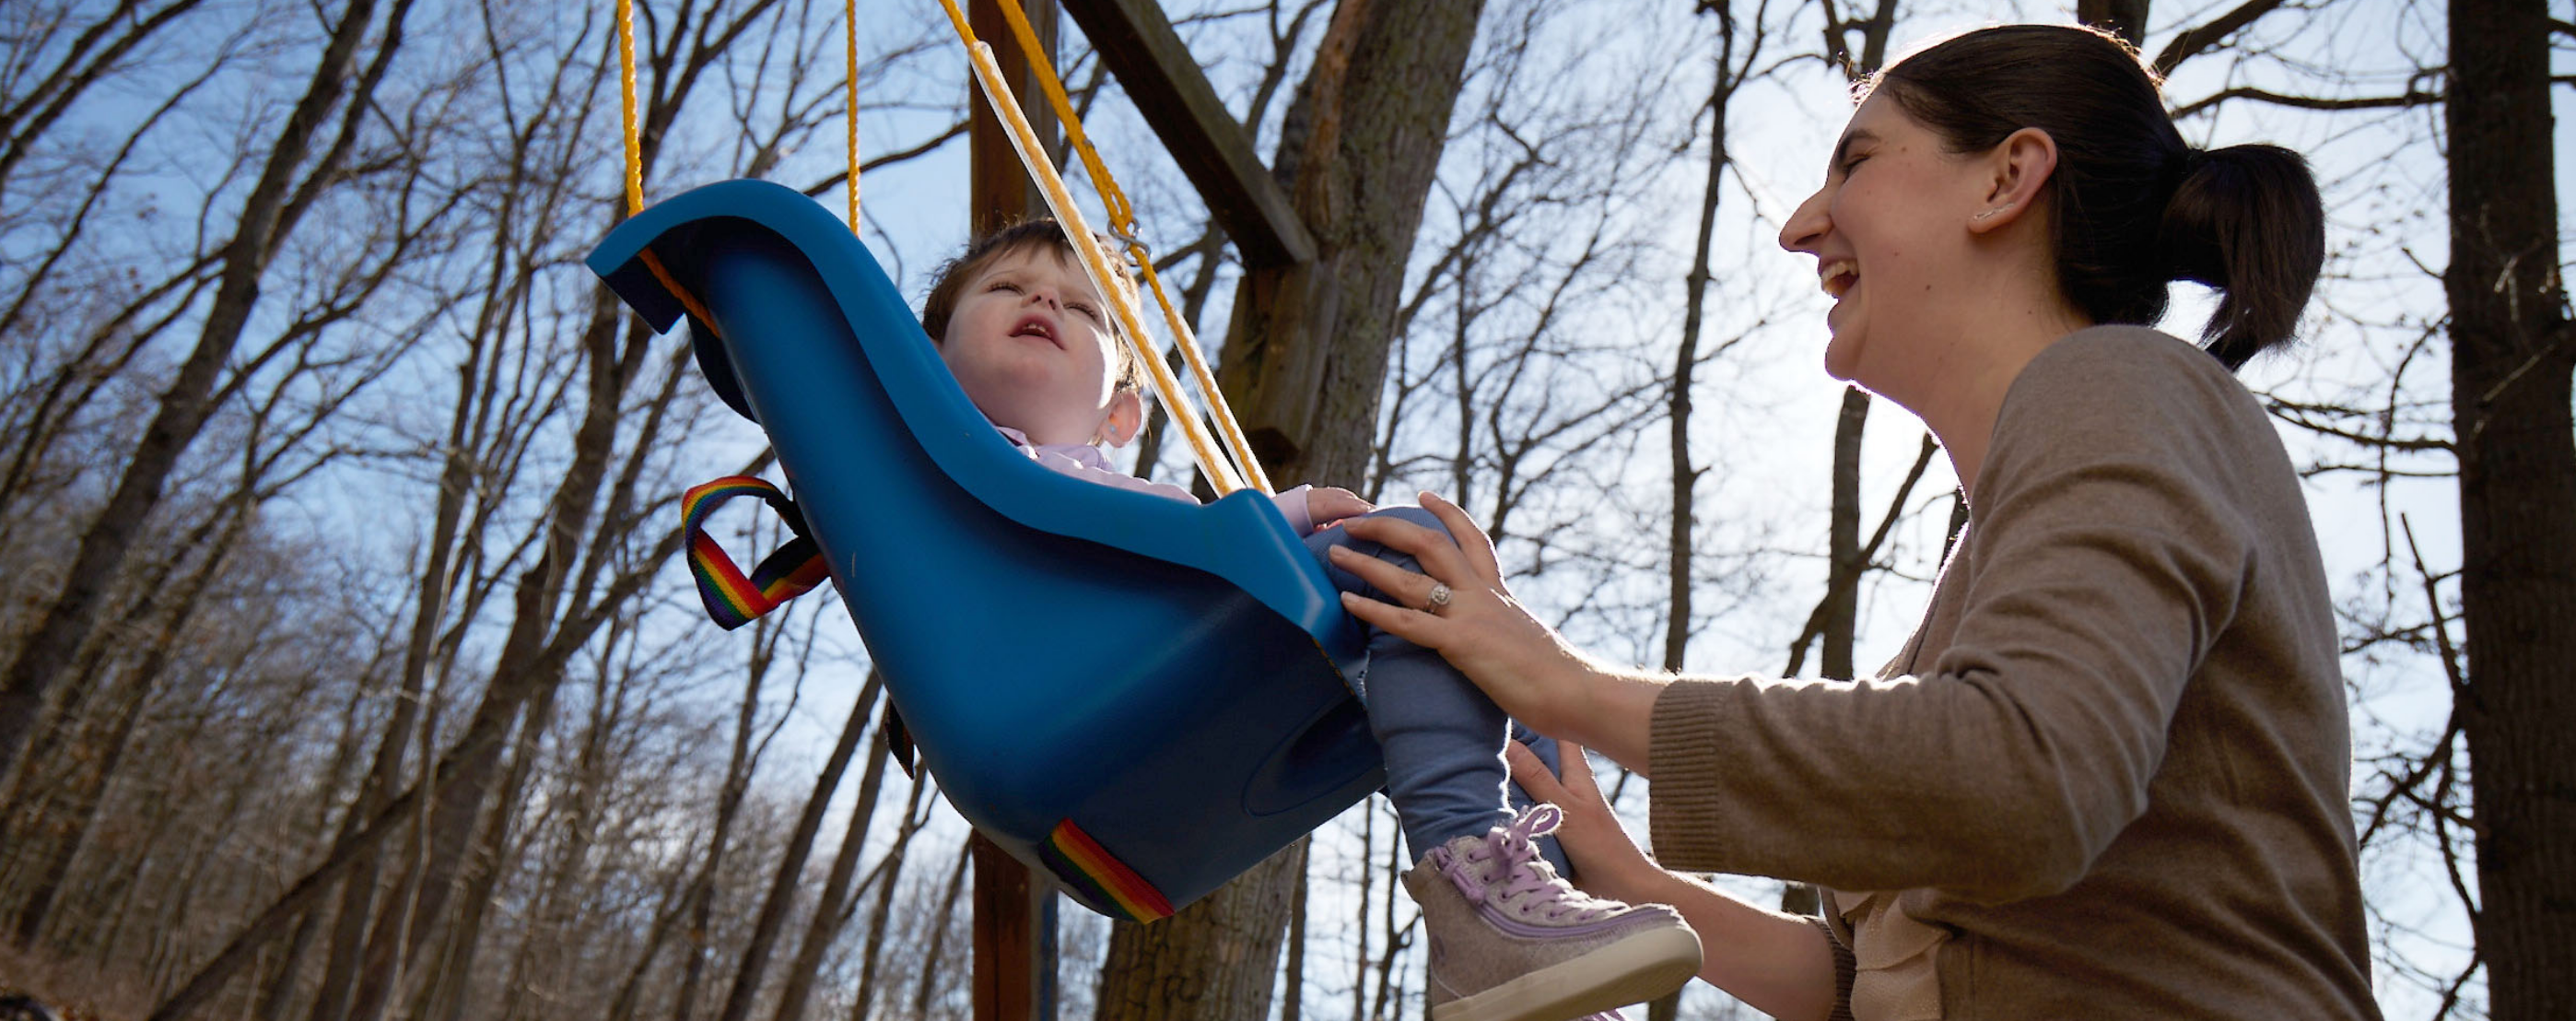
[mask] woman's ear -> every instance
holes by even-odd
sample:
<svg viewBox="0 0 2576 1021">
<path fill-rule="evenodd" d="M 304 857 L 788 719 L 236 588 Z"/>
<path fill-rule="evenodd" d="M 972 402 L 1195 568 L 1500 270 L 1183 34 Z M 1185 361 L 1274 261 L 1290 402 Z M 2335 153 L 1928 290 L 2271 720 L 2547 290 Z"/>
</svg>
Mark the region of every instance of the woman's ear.
<svg viewBox="0 0 2576 1021">
<path fill-rule="evenodd" d="M 1133 391 L 1121 390 L 1113 394 L 1108 411 L 1100 430 L 1100 441 L 1114 447 L 1123 447 L 1137 436 L 1143 422 L 1143 410 L 1140 396 Z"/>
<path fill-rule="evenodd" d="M 1990 152 L 1990 178 L 1985 207 L 1969 217 L 1969 228 L 1973 234 L 1992 232 L 2016 221 L 2036 204 L 2057 165 L 2057 151 L 2053 138 L 2040 128 L 2026 127 L 2013 132 Z"/>
</svg>

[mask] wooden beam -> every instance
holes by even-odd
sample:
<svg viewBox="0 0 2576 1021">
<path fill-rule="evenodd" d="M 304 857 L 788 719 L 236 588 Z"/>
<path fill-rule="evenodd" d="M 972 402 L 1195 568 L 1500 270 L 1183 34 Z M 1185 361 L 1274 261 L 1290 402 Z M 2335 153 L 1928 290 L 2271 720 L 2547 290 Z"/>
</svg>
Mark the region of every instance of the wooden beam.
<svg viewBox="0 0 2576 1021">
<path fill-rule="evenodd" d="M 1024 219 L 1048 215 L 1043 197 L 1030 181 L 1009 140 L 1008 129 L 994 117 L 984 98 L 979 93 L 970 97 L 970 156 L 971 234 L 977 237 Z M 976 36 L 990 44 L 1003 77 L 1019 99 L 1019 104 L 1053 159 L 1061 167 L 1063 150 L 1059 123 L 998 5 L 1002 0 L 968 0 L 968 19 Z M 1049 63 L 1054 62 L 1059 16 L 1054 0 L 1024 0 L 1022 7 L 1046 50 Z M 981 93 L 969 75 L 969 89 Z"/>
<path fill-rule="evenodd" d="M 1063 10 L 1075 21 L 1203 199 L 1216 223 L 1229 235 L 1247 267 L 1281 266 L 1312 261 L 1316 247 L 1286 192 L 1255 153 L 1248 135 L 1226 108 L 1154 0 L 1063 0 Z"/>
</svg>

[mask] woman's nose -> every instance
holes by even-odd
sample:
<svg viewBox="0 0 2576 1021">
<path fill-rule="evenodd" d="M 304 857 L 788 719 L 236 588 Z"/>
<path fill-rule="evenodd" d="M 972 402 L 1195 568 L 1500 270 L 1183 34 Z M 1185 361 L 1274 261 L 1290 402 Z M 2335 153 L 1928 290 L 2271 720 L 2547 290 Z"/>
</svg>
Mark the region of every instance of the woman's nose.
<svg viewBox="0 0 2576 1021">
<path fill-rule="evenodd" d="M 1787 250 L 1813 254 L 1822 237 L 1830 228 L 1830 220 L 1825 211 L 1825 190 L 1821 188 L 1800 204 L 1783 226 L 1778 238 L 1780 246 Z"/>
</svg>

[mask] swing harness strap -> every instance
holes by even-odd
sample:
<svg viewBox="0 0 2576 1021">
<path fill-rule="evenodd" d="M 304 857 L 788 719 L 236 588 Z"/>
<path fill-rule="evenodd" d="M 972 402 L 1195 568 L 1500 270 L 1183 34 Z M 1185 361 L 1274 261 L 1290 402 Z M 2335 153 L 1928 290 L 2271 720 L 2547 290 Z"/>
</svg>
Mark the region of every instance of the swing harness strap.
<svg viewBox="0 0 2576 1021">
<path fill-rule="evenodd" d="M 708 616 L 726 631 L 736 629 L 829 579 L 828 564 L 809 535 L 801 511 L 774 485 L 752 476 L 727 476 L 688 489 L 682 502 L 689 563 Z M 705 521 L 715 508 L 734 498 L 747 495 L 757 496 L 779 514 L 795 537 L 761 560 L 747 578 L 705 529 Z"/>
</svg>

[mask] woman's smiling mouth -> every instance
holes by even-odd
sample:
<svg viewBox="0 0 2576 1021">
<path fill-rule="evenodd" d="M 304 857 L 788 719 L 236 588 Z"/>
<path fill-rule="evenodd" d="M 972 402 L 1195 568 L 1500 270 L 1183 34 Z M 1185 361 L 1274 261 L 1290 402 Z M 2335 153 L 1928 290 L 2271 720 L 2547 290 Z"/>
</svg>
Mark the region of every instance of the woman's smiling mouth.
<svg viewBox="0 0 2576 1021">
<path fill-rule="evenodd" d="M 1859 274 L 1856 262 L 1849 259 L 1833 259 L 1820 262 L 1818 271 L 1821 287 L 1830 296 L 1839 300 L 1856 284 Z"/>
</svg>

